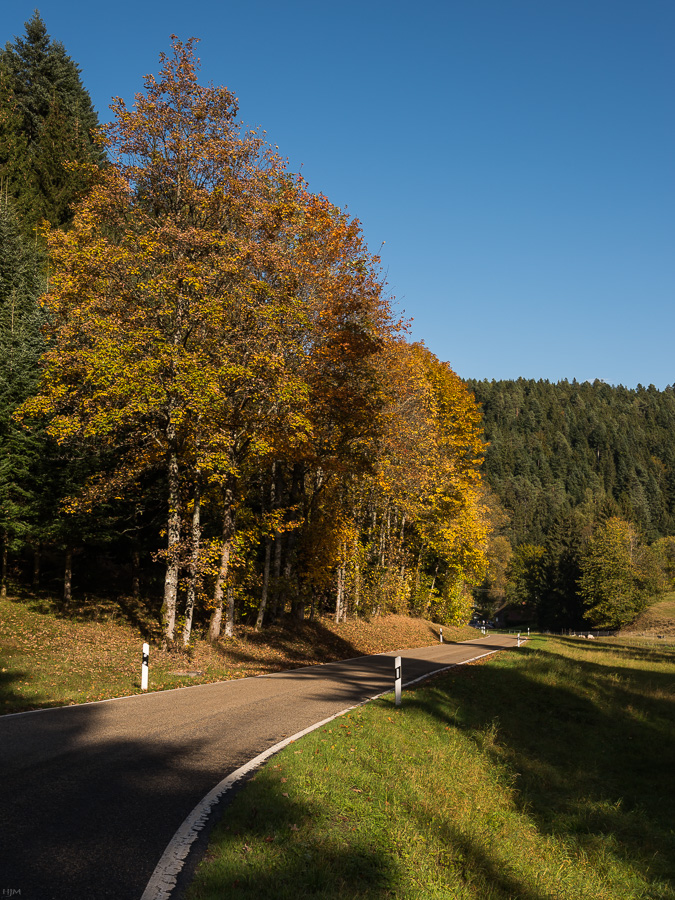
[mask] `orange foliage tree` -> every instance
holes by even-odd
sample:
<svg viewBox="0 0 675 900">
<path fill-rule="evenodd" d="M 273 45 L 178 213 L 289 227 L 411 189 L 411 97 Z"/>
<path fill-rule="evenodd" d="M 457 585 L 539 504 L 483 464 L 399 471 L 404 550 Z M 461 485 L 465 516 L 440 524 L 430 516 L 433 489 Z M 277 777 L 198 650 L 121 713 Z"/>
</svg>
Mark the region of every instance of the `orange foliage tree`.
<svg viewBox="0 0 675 900">
<path fill-rule="evenodd" d="M 131 110 L 119 99 L 114 102 L 115 121 L 101 135 L 111 160 L 77 208 L 70 231 L 46 230 L 53 272 L 44 302 L 49 323 L 49 347 L 43 358 L 40 391 L 24 406 L 23 415 L 48 419 L 50 433 L 60 442 L 107 449 L 116 462 L 99 473 L 72 508 L 128 493 L 149 470 L 160 473 L 166 483 L 166 567 L 162 616 L 165 644 L 174 643 L 180 571 L 189 572 L 184 638 L 187 643 L 200 568 L 203 500 L 222 517 L 222 539 L 215 579 L 211 638 L 219 635 L 242 480 L 280 458 L 302 469 L 314 464 L 328 473 L 358 455 L 379 403 L 369 362 L 393 327 L 374 258 L 367 253 L 358 224 L 321 197 L 314 197 L 255 132 L 242 133 L 236 122 L 237 102 L 227 88 L 199 85 L 193 43 L 174 40 L 173 56 L 163 56 L 159 77 L 149 75 Z"/>
<path fill-rule="evenodd" d="M 102 492 L 120 493 L 150 467 L 159 467 L 166 477 L 168 514 L 163 620 L 166 643 L 174 641 L 181 540 L 181 503 L 186 483 L 191 487 L 193 511 L 199 507 L 193 493 L 200 483 L 220 486 L 223 499 L 223 543 L 231 541 L 237 478 L 244 455 L 266 454 L 275 432 L 300 434 L 309 426 L 301 407 L 308 393 L 299 368 L 305 356 L 306 311 L 297 293 L 293 251 L 302 210 L 296 185 L 278 158 L 255 133 L 240 134 L 236 126 L 236 100 L 227 89 L 198 85 L 192 43 L 175 40 L 173 57 L 163 57 L 159 79 L 149 75 L 132 111 L 119 99 L 112 105 L 117 119 L 105 129 L 104 140 L 112 160 L 78 208 L 70 231 L 47 230 L 52 266 L 50 289 L 44 299 L 50 325 L 50 346 L 44 357 L 40 394 L 27 404 L 24 413 L 48 417 L 50 431 L 60 442 L 81 441 L 114 447 L 119 463 L 98 485 Z"/>
<path fill-rule="evenodd" d="M 175 644 L 177 620 L 183 619 L 183 644 L 189 643 L 193 611 L 212 587 L 210 639 L 232 630 L 237 602 L 262 626 L 269 597 L 273 616 L 290 602 L 298 617 L 321 607 L 335 591 L 335 613 L 416 610 L 447 621 L 462 618 L 463 586 L 482 577 L 488 521 L 482 500 L 480 411 L 460 379 L 423 346 L 406 344 L 386 297 L 377 257 L 369 253 L 358 222 L 310 190 L 257 135 L 238 126 L 236 98 L 226 88 L 200 85 L 193 43 L 174 40 L 172 56 L 163 56 L 159 76 L 147 76 L 131 110 L 119 99 L 114 102 L 115 121 L 101 133 L 111 164 L 89 174 L 95 185 L 77 205 L 70 230 L 46 229 L 51 261 L 50 289 L 43 299 L 49 331 L 38 394 L 25 403 L 21 415 L 43 418 L 56 441 L 80 447 L 102 462 L 69 508 L 85 514 L 102 500 L 124 500 L 142 491 L 151 476 L 164 492 L 166 544 L 157 553 L 165 561 L 162 618 L 165 645 Z"/>
</svg>

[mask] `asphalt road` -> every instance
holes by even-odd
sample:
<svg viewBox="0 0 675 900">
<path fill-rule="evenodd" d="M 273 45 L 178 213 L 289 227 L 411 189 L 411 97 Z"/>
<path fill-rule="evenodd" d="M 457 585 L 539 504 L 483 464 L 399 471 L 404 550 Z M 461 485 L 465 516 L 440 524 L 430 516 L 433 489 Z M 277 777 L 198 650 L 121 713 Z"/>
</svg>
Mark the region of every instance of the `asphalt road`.
<svg viewBox="0 0 675 900">
<path fill-rule="evenodd" d="M 222 778 L 275 743 L 335 713 L 393 687 L 393 656 L 402 656 L 403 683 L 488 652 L 515 646 L 515 636 L 492 635 L 469 642 L 406 650 L 264 676 L 129 697 L 111 701 L 0 717 L 0 896 L 32 900 L 138 900 L 167 844 L 190 811 Z"/>
</svg>

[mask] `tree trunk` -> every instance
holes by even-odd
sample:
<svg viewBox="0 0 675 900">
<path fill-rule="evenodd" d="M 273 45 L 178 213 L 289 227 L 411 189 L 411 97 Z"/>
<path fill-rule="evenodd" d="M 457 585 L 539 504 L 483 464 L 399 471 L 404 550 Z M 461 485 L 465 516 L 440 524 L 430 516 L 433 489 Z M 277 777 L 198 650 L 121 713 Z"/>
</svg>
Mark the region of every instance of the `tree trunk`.
<svg viewBox="0 0 675 900">
<path fill-rule="evenodd" d="M 8 536 L 6 530 L 3 535 L 3 542 L 2 557 L 0 577 L 0 598 L 5 599 L 7 596 L 7 585 L 8 563 Z"/>
<path fill-rule="evenodd" d="M 262 591 L 261 600 L 256 621 L 255 630 L 258 631 L 262 628 L 267 602 L 269 586 L 270 565 L 272 538 L 268 537 L 266 541 Z M 272 464 L 272 471 L 270 491 L 270 510 L 271 512 L 275 509 L 276 467 L 276 462 Z"/>
<path fill-rule="evenodd" d="M 170 445 L 168 474 L 169 478 L 168 493 L 167 562 L 162 610 L 163 644 L 164 649 L 172 647 L 174 640 L 179 569 L 178 553 L 180 540 L 180 508 L 178 458 L 176 447 L 171 445 L 175 443 L 175 426 L 169 425 L 169 437 Z"/>
<path fill-rule="evenodd" d="M 271 616 L 272 622 L 276 623 L 278 612 L 278 602 L 280 590 L 281 563 L 282 557 L 282 535 L 276 535 L 274 541 L 274 557 L 273 580 L 273 598 Z"/>
<path fill-rule="evenodd" d="M 343 545 L 342 583 L 342 621 L 347 622 L 347 613 L 348 607 L 346 591 L 347 566 L 348 550 L 348 545 L 346 540 Z"/>
<path fill-rule="evenodd" d="M 385 562 L 386 531 L 386 521 L 383 514 L 382 521 L 380 530 L 379 551 L 379 563 L 381 568 L 384 568 Z"/>
<path fill-rule="evenodd" d="M 400 537 L 399 548 L 401 563 L 400 573 L 400 577 L 403 578 L 405 571 L 404 537 L 405 527 L 406 521 L 406 517 L 404 514 L 402 517 L 402 521 Z"/>
<path fill-rule="evenodd" d="M 297 572 L 292 589 L 291 588 L 291 575 L 295 562 L 294 551 L 298 541 L 298 528 L 288 533 L 286 552 L 286 559 L 284 567 L 284 587 L 286 591 L 291 590 L 291 616 L 298 621 L 303 621 L 305 616 L 305 607 L 304 598 L 300 596 Z M 305 495 L 304 483 L 305 475 L 305 468 L 303 463 L 295 463 L 293 467 L 292 483 L 290 497 L 291 506 L 297 506 L 303 499 Z"/>
<path fill-rule="evenodd" d="M 214 644 L 220 636 L 223 611 L 223 595 L 228 576 L 232 537 L 234 532 L 233 487 L 227 487 L 225 494 L 225 511 L 223 517 L 221 560 L 214 590 L 214 606 L 209 625 L 208 640 Z"/>
<path fill-rule="evenodd" d="M 286 603 L 290 592 L 291 617 L 301 620 L 304 618 L 304 604 L 301 603 L 298 594 L 297 578 L 296 581 L 295 590 L 291 591 L 291 576 L 293 569 L 293 554 L 297 538 L 297 530 L 287 532 L 286 537 L 285 558 L 281 583 L 282 587 L 281 596 L 281 611 L 285 613 Z"/>
<path fill-rule="evenodd" d="M 66 549 L 65 561 L 63 599 L 65 604 L 69 604 L 72 599 L 72 567 L 73 549 L 71 545 L 68 545 Z"/>
<path fill-rule="evenodd" d="M 425 611 L 425 615 L 427 615 L 430 609 L 432 600 L 432 596 L 438 571 L 438 564 L 435 569 L 434 573 L 428 593 L 426 606 Z"/>
<path fill-rule="evenodd" d="M 339 565 L 337 571 L 337 584 L 336 595 L 335 616 L 334 620 L 336 624 L 340 622 L 341 614 L 342 593 L 341 568 Z"/>
<path fill-rule="evenodd" d="M 210 620 L 208 638 L 211 643 L 215 643 L 220 636 L 223 608 L 223 600 L 224 586 L 228 573 L 230 553 L 230 540 L 225 537 L 225 525 L 223 528 L 223 540 L 220 564 L 214 591 L 214 608 Z"/>
<path fill-rule="evenodd" d="M 140 599 L 140 552 L 137 547 L 132 550 L 132 597 L 137 603 Z"/>
<path fill-rule="evenodd" d="M 234 633 L 234 615 L 235 607 L 234 588 L 230 583 L 227 588 L 227 612 L 225 628 L 225 636 L 232 637 Z"/>
<path fill-rule="evenodd" d="M 199 474 L 197 471 L 194 489 L 194 499 L 192 525 L 192 542 L 188 589 L 187 593 L 185 621 L 183 631 L 183 647 L 188 648 L 190 639 L 194 608 L 196 600 L 201 538 L 201 527 L 200 514 L 201 510 Z"/>
<path fill-rule="evenodd" d="M 263 576 L 262 594 L 255 627 L 255 631 L 260 631 L 262 627 L 264 618 L 268 595 L 270 570 L 272 538 L 268 538 L 266 542 L 264 567 Z"/>
<path fill-rule="evenodd" d="M 355 536 L 354 543 L 354 608 L 357 616 L 360 603 L 361 581 L 361 562 L 359 550 L 359 538 Z"/>
<path fill-rule="evenodd" d="M 336 608 L 335 622 L 338 623 L 345 618 L 343 610 L 344 604 L 344 592 L 345 572 L 344 565 L 341 564 L 337 570 L 337 585 Z"/>
<path fill-rule="evenodd" d="M 296 577 L 291 596 L 291 614 L 293 619 L 300 622 L 304 621 L 305 615 L 305 603 L 304 599 L 300 594 L 299 586 L 297 577 Z M 291 558 L 289 554 L 289 558 L 285 567 L 284 580 L 286 584 L 290 584 L 291 568 Z"/>
<path fill-rule="evenodd" d="M 34 591 L 39 590 L 41 569 L 41 543 L 38 541 L 35 545 L 34 549 L 33 566 L 33 575 L 32 586 Z"/>
</svg>

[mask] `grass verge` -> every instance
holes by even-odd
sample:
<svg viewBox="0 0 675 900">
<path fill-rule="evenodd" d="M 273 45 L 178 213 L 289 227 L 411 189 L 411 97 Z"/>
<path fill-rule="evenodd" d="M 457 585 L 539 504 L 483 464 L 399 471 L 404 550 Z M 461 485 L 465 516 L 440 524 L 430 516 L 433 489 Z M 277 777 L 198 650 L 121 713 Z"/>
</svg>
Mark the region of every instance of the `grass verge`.
<svg viewBox="0 0 675 900">
<path fill-rule="evenodd" d="M 0 714 L 65 705 L 140 693 L 141 644 L 156 633 L 157 625 L 143 616 L 143 610 L 127 608 L 126 613 L 134 624 L 121 617 L 120 606 L 89 601 L 65 610 L 48 598 L 28 598 L 20 600 L 0 600 Z M 328 619 L 270 627 L 258 633 L 247 627 L 238 627 L 236 638 L 224 639 L 214 646 L 197 637 L 188 653 L 165 653 L 153 644 L 150 656 L 150 690 L 161 690 L 271 672 L 389 650 L 428 645 L 438 641 L 438 626 L 426 621 L 398 615 L 336 624 Z M 474 628 L 452 629 L 444 628 L 445 640 L 462 640 L 478 636 Z"/>
<path fill-rule="evenodd" d="M 675 645 L 647 641 L 535 638 L 518 652 L 503 653 L 489 661 L 460 668 L 405 693 L 399 710 L 387 697 L 340 718 L 282 751 L 238 793 L 215 832 L 185 900 L 312 898 L 471 898 L 475 900 L 576 900 L 672 900 L 675 896 L 675 787 L 672 762 L 675 757 L 674 699 Z"/>
</svg>

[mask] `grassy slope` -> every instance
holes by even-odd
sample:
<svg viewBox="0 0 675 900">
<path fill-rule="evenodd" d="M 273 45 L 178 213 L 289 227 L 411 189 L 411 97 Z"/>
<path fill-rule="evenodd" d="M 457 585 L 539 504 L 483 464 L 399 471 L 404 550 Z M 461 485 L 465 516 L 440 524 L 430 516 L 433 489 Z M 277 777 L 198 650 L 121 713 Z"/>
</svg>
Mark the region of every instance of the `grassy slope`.
<svg viewBox="0 0 675 900">
<path fill-rule="evenodd" d="M 622 630 L 622 635 L 629 635 L 649 637 L 656 637 L 660 639 L 675 638 L 675 592 L 671 592 L 658 602 L 651 605 L 640 615 L 636 621 Z"/>
<path fill-rule="evenodd" d="M 0 714 L 122 696 L 140 692 L 141 647 L 153 623 L 141 620 L 139 611 L 126 611 L 138 624 L 110 617 L 115 610 L 90 604 L 68 610 L 68 616 L 47 600 L 0 600 Z M 256 634 L 251 628 L 239 628 L 234 639 L 224 640 L 216 648 L 198 639 L 189 654 L 169 655 L 153 645 L 150 660 L 150 690 L 156 690 L 258 674 L 400 648 L 428 645 L 438 641 L 438 627 L 424 620 L 395 616 L 336 624 L 326 618 L 290 628 L 273 627 Z M 445 640 L 461 640 L 476 636 L 476 630 L 444 628 Z"/>
<path fill-rule="evenodd" d="M 672 761 L 675 757 L 675 645 L 656 641 L 535 638 L 519 652 L 503 653 L 491 661 L 458 669 L 404 694 L 399 711 L 387 697 L 330 724 L 280 753 L 237 795 L 214 834 L 207 855 L 188 894 L 189 900 L 320 897 L 325 898 L 471 898 L 475 900 L 648 900 L 675 898 L 675 786 Z"/>
</svg>

